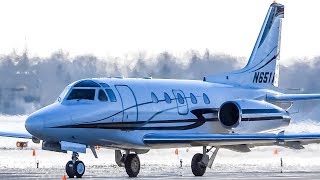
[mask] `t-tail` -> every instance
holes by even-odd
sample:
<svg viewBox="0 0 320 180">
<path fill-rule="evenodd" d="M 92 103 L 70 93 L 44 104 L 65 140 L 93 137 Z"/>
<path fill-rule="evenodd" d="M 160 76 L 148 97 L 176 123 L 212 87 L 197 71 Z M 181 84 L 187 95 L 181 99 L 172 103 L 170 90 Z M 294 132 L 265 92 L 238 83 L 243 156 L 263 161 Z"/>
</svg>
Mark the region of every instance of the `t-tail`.
<svg viewBox="0 0 320 180">
<path fill-rule="evenodd" d="M 279 59 L 281 36 L 281 31 L 282 19 L 284 16 L 284 5 L 276 3 L 272 3 L 269 9 L 263 24 L 249 60 L 247 65 L 242 69 L 227 73 L 217 75 L 213 75 L 204 77 L 204 80 L 210 82 L 222 83 L 261 88 L 265 88 L 278 87 L 279 71 Z"/>
</svg>

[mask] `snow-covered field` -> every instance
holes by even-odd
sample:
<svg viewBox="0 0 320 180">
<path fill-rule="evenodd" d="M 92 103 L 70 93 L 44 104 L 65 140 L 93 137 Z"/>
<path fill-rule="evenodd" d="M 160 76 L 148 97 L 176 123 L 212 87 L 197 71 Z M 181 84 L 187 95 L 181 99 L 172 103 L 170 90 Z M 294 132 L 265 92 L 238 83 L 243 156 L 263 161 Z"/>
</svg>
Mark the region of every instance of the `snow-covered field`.
<svg viewBox="0 0 320 180">
<path fill-rule="evenodd" d="M 312 175 L 319 177 L 317 173 L 320 172 L 320 145 L 307 145 L 304 150 L 294 150 L 277 147 L 263 147 L 253 148 L 251 153 L 239 153 L 226 150 L 220 150 L 212 168 L 207 170 L 206 177 L 219 176 L 219 180 L 226 178 L 226 174 L 233 174 L 233 177 L 239 176 L 240 180 L 243 175 L 248 174 L 243 178 L 248 180 L 248 176 L 255 178 L 255 174 L 259 174 L 267 179 L 270 176 L 274 177 L 291 176 L 293 172 L 295 176 L 302 177 L 308 172 L 312 172 Z M 71 153 L 67 154 L 44 151 L 41 150 L 40 146 L 29 141 L 29 147 L 23 150 L 16 148 L 16 142 L 26 140 L 0 137 L 0 178 L 10 179 L 9 175 L 19 174 L 24 177 L 33 174 L 32 178 L 61 178 L 64 173 L 64 168 L 67 161 L 71 158 Z M 148 154 L 139 155 L 142 166 L 141 168 L 140 177 L 151 178 L 166 178 L 193 177 L 190 168 L 191 157 L 196 153 L 201 152 L 201 148 L 193 148 L 187 149 L 183 149 L 178 149 L 178 155 L 175 154 L 175 149 L 157 150 L 151 150 Z M 101 149 L 97 151 L 99 159 L 95 159 L 88 148 L 87 154 L 80 154 L 80 158 L 86 165 L 86 172 L 85 176 L 90 178 L 102 176 L 118 178 L 127 177 L 124 169 L 116 166 L 114 160 L 114 154 L 113 150 Z M 0 116 L 0 131 L 24 131 L 24 121 L 27 116 Z M 288 129 L 289 132 L 320 132 L 320 125 L 311 121 L 305 121 L 305 122 L 291 125 Z M 36 157 L 32 156 L 34 148 L 36 151 Z M 283 161 L 283 167 L 280 166 L 280 157 Z M 39 162 L 39 169 L 36 169 L 36 162 Z M 274 149 L 278 149 L 278 154 L 274 154 Z M 182 168 L 180 168 L 180 158 L 182 161 Z M 282 170 L 283 174 L 278 174 Z"/>
</svg>

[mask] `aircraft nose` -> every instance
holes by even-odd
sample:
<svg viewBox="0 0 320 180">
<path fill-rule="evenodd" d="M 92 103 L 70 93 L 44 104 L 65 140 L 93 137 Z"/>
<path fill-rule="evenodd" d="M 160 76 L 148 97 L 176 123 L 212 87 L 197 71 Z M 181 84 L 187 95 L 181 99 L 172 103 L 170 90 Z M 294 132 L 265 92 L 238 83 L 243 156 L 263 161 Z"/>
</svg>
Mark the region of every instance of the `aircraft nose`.
<svg viewBox="0 0 320 180">
<path fill-rule="evenodd" d="M 36 115 L 30 115 L 27 119 L 25 123 L 25 127 L 28 132 L 34 136 L 39 137 L 39 135 L 41 132 L 43 128 L 43 120 L 39 117 Z"/>
</svg>

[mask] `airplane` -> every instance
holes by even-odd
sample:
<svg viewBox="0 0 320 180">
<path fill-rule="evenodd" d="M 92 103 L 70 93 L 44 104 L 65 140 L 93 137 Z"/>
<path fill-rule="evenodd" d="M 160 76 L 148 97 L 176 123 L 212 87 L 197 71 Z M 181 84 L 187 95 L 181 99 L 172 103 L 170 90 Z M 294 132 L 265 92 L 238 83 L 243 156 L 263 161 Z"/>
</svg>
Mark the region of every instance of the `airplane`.
<svg viewBox="0 0 320 180">
<path fill-rule="evenodd" d="M 248 62 L 244 68 L 231 72 L 206 76 L 201 80 L 184 80 L 141 78 L 100 78 L 84 79 L 74 82 L 66 87 L 53 104 L 44 107 L 28 116 L 25 122 L 25 128 L 30 133 L 1 132 L 0 136 L 31 139 L 36 143 L 42 142 L 42 149 L 61 153 L 72 152 L 71 160 L 67 162 L 65 170 L 70 178 L 81 178 L 85 172 L 85 164 L 79 160 L 79 153 L 86 153 L 87 148 L 90 148 L 94 156 L 98 157 L 94 147 L 99 146 L 115 150 L 115 161 L 118 166 L 124 167 L 129 177 L 137 177 L 140 171 L 140 161 L 138 155 L 146 153 L 152 149 L 176 148 L 185 147 L 202 147 L 202 151 L 194 155 L 191 162 L 192 173 L 196 176 L 203 176 L 207 168 L 211 168 L 219 149 L 227 149 L 239 152 L 250 152 L 251 148 L 261 146 L 280 146 L 295 149 L 303 149 L 305 144 L 320 143 L 320 134 L 289 134 L 284 131 L 289 124 L 291 119 L 289 111 L 294 101 L 320 99 L 320 94 L 283 94 L 278 86 L 281 31 L 281 26 L 284 15 L 284 5 L 274 2 L 270 6 Z M 211 156 L 208 154 L 215 148 Z"/>
</svg>

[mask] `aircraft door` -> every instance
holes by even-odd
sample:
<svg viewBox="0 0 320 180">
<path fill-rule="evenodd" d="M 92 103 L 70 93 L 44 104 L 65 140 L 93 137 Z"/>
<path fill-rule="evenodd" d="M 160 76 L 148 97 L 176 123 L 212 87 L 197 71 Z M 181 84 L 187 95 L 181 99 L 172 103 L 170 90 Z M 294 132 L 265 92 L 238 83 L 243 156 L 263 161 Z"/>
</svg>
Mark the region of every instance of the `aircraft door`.
<svg viewBox="0 0 320 180">
<path fill-rule="evenodd" d="M 181 90 L 173 90 L 173 93 L 175 97 L 177 106 L 178 112 L 180 115 L 184 115 L 188 114 L 188 110 L 189 112 L 187 101 L 184 94 Z"/>
<path fill-rule="evenodd" d="M 130 87 L 126 85 L 115 85 L 116 88 L 118 92 L 122 103 L 122 107 L 123 121 L 137 121 L 138 117 L 138 110 L 136 97 L 135 97 L 134 93 Z"/>
</svg>

